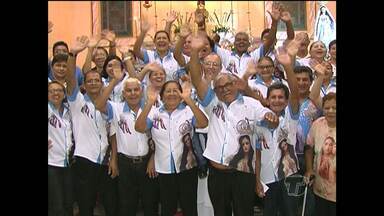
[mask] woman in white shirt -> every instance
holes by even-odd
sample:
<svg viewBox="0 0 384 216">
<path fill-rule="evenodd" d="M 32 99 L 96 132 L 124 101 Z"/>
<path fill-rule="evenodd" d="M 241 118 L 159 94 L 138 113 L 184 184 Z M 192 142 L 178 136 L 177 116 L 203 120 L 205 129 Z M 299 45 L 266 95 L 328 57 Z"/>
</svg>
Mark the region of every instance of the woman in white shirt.
<svg viewBox="0 0 384 216">
<path fill-rule="evenodd" d="M 191 92 L 191 85 L 188 81 L 183 83 L 183 90 L 177 81 L 168 81 L 163 86 L 160 92 L 160 95 L 163 105 L 154 109 L 153 106 L 158 96 L 152 88 L 148 88 L 147 99 L 147 103 L 138 118 L 135 124 L 135 130 L 139 132 L 143 133 L 150 129 L 155 143 L 155 168 L 159 176 L 160 195 L 162 215 L 173 215 L 176 213 L 178 200 L 185 216 L 193 215 L 197 215 L 197 171 L 196 167 L 183 170 L 180 169 L 184 146 L 182 137 L 189 133 L 192 138 L 193 127 L 200 128 L 205 128 L 208 124 L 208 120 L 204 114 L 197 106 L 190 96 Z"/>
<path fill-rule="evenodd" d="M 49 215 L 73 215 L 73 184 L 72 175 L 71 160 L 74 150 L 74 145 L 72 137 L 72 129 L 71 114 L 67 106 L 63 103 L 65 95 L 65 89 L 64 85 L 57 81 L 48 82 L 48 141 L 51 145 L 48 149 L 48 194 L 49 198 L 48 205 L 48 211 Z"/>
</svg>

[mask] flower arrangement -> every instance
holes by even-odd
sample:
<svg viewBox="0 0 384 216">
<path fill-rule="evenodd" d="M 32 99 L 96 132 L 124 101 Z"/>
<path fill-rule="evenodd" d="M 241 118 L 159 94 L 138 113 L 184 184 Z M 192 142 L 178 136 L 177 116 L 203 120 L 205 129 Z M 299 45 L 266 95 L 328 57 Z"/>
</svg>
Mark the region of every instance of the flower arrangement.
<svg viewBox="0 0 384 216">
<path fill-rule="evenodd" d="M 190 14 L 189 19 L 188 16 L 188 12 L 186 12 L 186 14 L 184 22 L 183 21 L 183 15 L 179 14 L 176 20 L 177 22 L 177 24 L 172 24 L 173 28 L 174 26 L 174 31 L 173 31 L 175 35 L 179 33 L 180 31 L 181 26 L 186 23 L 190 23 L 192 18 L 193 13 Z"/>
<path fill-rule="evenodd" d="M 214 17 L 213 18 L 210 14 L 209 16 L 209 20 L 214 23 L 215 23 L 214 28 L 212 31 L 214 33 L 218 33 L 222 32 L 226 33 L 230 31 L 230 27 L 228 25 L 229 18 L 231 17 L 231 13 L 224 12 L 224 14 L 220 17 L 220 21 L 216 13 L 216 11 L 213 12 Z"/>
</svg>

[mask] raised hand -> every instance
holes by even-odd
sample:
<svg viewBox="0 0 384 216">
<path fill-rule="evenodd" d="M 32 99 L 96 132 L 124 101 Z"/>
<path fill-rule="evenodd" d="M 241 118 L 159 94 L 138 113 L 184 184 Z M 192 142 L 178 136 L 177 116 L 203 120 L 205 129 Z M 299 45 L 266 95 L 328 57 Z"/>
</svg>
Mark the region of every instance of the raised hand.
<svg viewBox="0 0 384 216">
<path fill-rule="evenodd" d="M 289 11 L 285 10 L 283 11 L 282 11 L 280 15 L 280 19 L 285 23 L 286 23 L 292 20 Z"/>
<path fill-rule="evenodd" d="M 53 28 L 53 23 L 50 21 L 48 21 L 48 33 L 52 32 Z"/>
<path fill-rule="evenodd" d="M 171 11 L 168 16 L 168 13 L 166 13 L 167 19 L 166 17 L 166 22 L 171 23 L 172 23 L 178 18 L 178 14 L 174 11 Z"/>
<path fill-rule="evenodd" d="M 180 92 L 177 88 L 177 92 L 180 97 L 185 101 L 191 100 L 191 92 L 192 86 L 190 81 L 186 81 L 182 83 L 182 91 L 184 92 Z"/>
<path fill-rule="evenodd" d="M 194 49 L 199 51 L 204 48 L 205 44 L 203 39 L 200 35 L 196 35 L 198 36 L 193 37 L 191 43 L 191 49 Z"/>
<path fill-rule="evenodd" d="M 150 86 L 147 86 L 147 100 L 149 104 L 154 104 L 157 100 L 158 93 L 152 85 L 148 85 Z"/>
<path fill-rule="evenodd" d="M 179 32 L 180 37 L 185 38 L 192 33 L 190 26 L 186 23 L 187 24 L 183 24 L 180 28 L 180 34 Z"/>
<path fill-rule="evenodd" d="M 275 21 L 279 21 L 281 13 L 281 5 L 279 3 L 275 2 L 272 5 L 272 10 L 271 12 L 267 11 L 270 15 L 273 20 Z"/>
<path fill-rule="evenodd" d="M 149 30 L 151 27 L 151 26 L 147 20 L 143 20 L 141 26 L 141 32 L 142 34 L 146 34 Z"/>
<path fill-rule="evenodd" d="M 129 48 L 124 41 L 120 39 L 120 40 L 118 39 L 116 43 L 116 47 L 118 50 L 123 56 L 123 58 L 127 56 L 129 54 L 127 54 L 129 50 Z"/>
<path fill-rule="evenodd" d="M 95 48 L 97 45 L 99 41 L 99 39 L 95 37 L 93 37 L 89 39 L 88 48 Z"/>
<path fill-rule="evenodd" d="M 279 47 L 277 50 L 277 52 L 275 54 L 276 58 L 278 61 L 278 62 L 284 66 L 291 65 L 292 61 L 292 57 L 288 54 L 287 50 L 283 47 Z"/>
<path fill-rule="evenodd" d="M 310 67 L 314 69 L 317 73 L 317 76 L 322 76 L 326 75 L 327 69 L 325 65 L 320 63 L 315 59 L 312 58 L 309 63 Z"/>
<path fill-rule="evenodd" d="M 119 80 L 121 80 L 122 79 L 124 74 L 121 67 L 120 63 L 116 62 L 114 62 L 114 64 L 112 66 L 113 73 L 114 79 Z"/>
<path fill-rule="evenodd" d="M 71 48 L 71 52 L 76 55 L 77 54 L 84 50 L 88 45 L 89 41 L 88 37 L 86 36 L 80 36 L 82 37 L 77 37 L 75 42 L 73 46 Z"/>
<path fill-rule="evenodd" d="M 258 73 L 257 65 L 258 64 L 253 61 L 249 61 L 249 64 L 248 62 L 247 68 L 242 78 L 245 80 L 247 80 L 254 75 Z"/>
<path fill-rule="evenodd" d="M 294 40 L 290 41 L 286 47 L 288 53 L 292 58 L 296 56 L 299 49 L 301 43 L 301 39 L 297 39 L 295 38 Z"/>
<path fill-rule="evenodd" d="M 114 42 L 116 37 L 115 33 L 114 32 L 107 29 L 104 29 L 101 33 L 102 40 L 103 39 L 105 39 L 109 41 L 110 42 Z"/>
</svg>

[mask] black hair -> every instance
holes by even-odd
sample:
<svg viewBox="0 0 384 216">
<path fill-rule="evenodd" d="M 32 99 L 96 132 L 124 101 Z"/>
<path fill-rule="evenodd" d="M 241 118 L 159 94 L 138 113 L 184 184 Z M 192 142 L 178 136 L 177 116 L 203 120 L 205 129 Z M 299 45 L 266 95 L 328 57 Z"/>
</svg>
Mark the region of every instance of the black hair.
<svg viewBox="0 0 384 216">
<path fill-rule="evenodd" d="M 311 83 L 313 80 L 313 74 L 312 69 L 307 66 L 295 66 L 294 68 L 294 72 L 295 74 L 304 73 L 308 73 Z"/>
<path fill-rule="evenodd" d="M 97 73 L 99 76 L 102 82 L 102 76 L 96 69 L 92 69 L 84 73 L 84 84 L 86 81 L 87 75 L 90 73 Z"/>
<path fill-rule="evenodd" d="M 102 77 L 107 78 L 108 78 L 108 75 L 106 71 L 106 68 L 109 62 L 115 59 L 116 60 L 120 62 L 121 68 L 123 71 L 124 66 L 122 61 L 118 56 L 114 55 L 108 55 L 104 63 L 102 73 L 101 72 Z"/>
<path fill-rule="evenodd" d="M 249 156 L 248 159 L 247 164 L 249 169 L 251 173 L 255 173 L 254 172 L 252 164 L 254 153 L 254 151 L 251 145 L 251 140 L 249 136 L 250 135 L 241 135 L 239 139 L 239 143 L 240 147 L 237 153 L 230 162 L 229 165 L 231 167 L 237 169 L 237 166 L 240 160 L 244 158 L 245 154 L 243 148 L 242 142 L 244 139 L 248 139 L 250 143 L 250 147 L 248 155 Z"/>
<path fill-rule="evenodd" d="M 289 91 L 288 87 L 284 84 L 280 82 L 277 82 L 268 87 L 267 94 L 267 98 L 269 98 L 271 91 L 278 89 L 282 89 L 284 92 L 284 94 L 287 100 L 289 99 Z"/>
<path fill-rule="evenodd" d="M 52 60 L 51 65 L 53 68 L 54 64 L 56 64 L 58 62 L 67 62 L 68 58 L 68 55 L 60 53 L 56 55 L 55 55 Z"/>
<path fill-rule="evenodd" d="M 167 86 L 168 85 L 171 83 L 173 83 L 177 84 L 179 90 L 182 94 L 182 88 L 179 82 L 174 80 L 170 80 L 166 82 L 165 82 L 162 87 L 159 94 L 160 94 L 160 97 L 163 102 L 163 96 L 165 89 Z"/>
<path fill-rule="evenodd" d="M 158 34 L 161 33 L 165 33 L 166 34 L 169 41 L 170 41 L 170 37 L 168 32 L 164 30 L 159 30 L 161 31 L 158 31 L 155 33 L 154 40 L 155 41 Z"/>
<path fill-rule="evenodd" d="M 96 47 L 96 50 L 103 50 L 105 53 L 107 57 L 108 55 L 108 51 L 103 47 Z M 92 56 L 92 58 L 93 58 L 93 57 Z"/>
<path fill-rule="evenodd" d="M 65 46 L 68 51 L 69 49 L 67 43 L 66 43 L 63 41 L 56 41 L 58 42 L 54 43 L 52 51 L 54 56 L 54 52 L 57 46 Z"/>
<path fill-rule="evenodd" d="M 274 65 L 274 62 L 271 57 L 267 56 L 264 56 L 260 57 L 257 63 L 259 63 L 263 60 L 267 60 Z"/>
<path fill-rule="evenodd" d="M 329 48 L 328 50 L 330 50 L 333 45 L 336 44 L 336 40 L 337 39 L 333 40 L 329 43 L 328 49 Z"/>
<path fill-rule="evenodd" d="M 271 29 L 267 28 L 268 29 L 264 29 L 261 34 L 261 39 L 263 39 L 263 36 L 268 33 L 269 33 Z"/>
</svg>

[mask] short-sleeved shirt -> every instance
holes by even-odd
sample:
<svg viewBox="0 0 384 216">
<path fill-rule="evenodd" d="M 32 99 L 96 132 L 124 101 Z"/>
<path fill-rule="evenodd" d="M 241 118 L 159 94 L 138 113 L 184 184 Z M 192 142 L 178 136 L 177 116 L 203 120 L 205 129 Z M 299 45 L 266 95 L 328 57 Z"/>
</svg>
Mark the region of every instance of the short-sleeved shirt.
<svg viewBox="0 0 384 216">
<path fill-rule="evenodd" d="M 72 94 L 68 97 L 69 107 L 72 114 L 73 126 L 73 132 L 76 144 L 75 155 L 86 158 L 91 161 L 95 163 L 101 164 L 106 161 L 104 161 L 104 157 L 107 156 L 108 140 L 107 138 L 108 134 L 109 122 L 112 118 L 112 116 L 107 116 L 101 113 L 95 107 L 93 103 L 87 94 L 83 95 L 80 93 L 78 85 L 76 86 Z"/>
<path fill-rule="evenodd" d="M 147 128 L 151 130 L 152 138 L 155 143 L 155 168 L 157 172 L 165 174 L 178 173 L 196 166 L 196 161 L 190 160 L 192 158 L 188 156 L 188 151 L 185 151 L 189 145 L 191 151 L 193 149 L 192 144 L 193 129 L 195 126 L 195 118 L 191 109 L 182 102 L 172 113 L 168 113 L 163 106 L 157 108 L 153 108 L 149 114 L 147 120 Z"/>
<path fill-rule="evenodd" d="M 130 108 L 127 102 L 113 103 L 115 102 L 108 102 L 108 107 L 107 111 L 109 116 L 113 116 L 111 125 L 116 129 L 117 152 L 130 156 L 144 156 L 148 154 L 148 136 L 144 133 L 140 133 L 135 130 L 135 124 L 137 117 L 141 113 L 142 109 L 140 108 L 137 114 L 132 110 Z"/>
<path fill-rule="evenodd" d="M 328 86 L 321 85 L 320 92 L 320 96 L 323 97 L 329 93 L 334 92 L 332 93 L 336 93 L 336 81 L 335 79 L 331 79 L 331 80 Z"/>
<path fill-rule="evenodd" d="M 315 178 L 313 186 L 313 190 L 315 194 L 329 201 L 336 202 L 336 128 L 330 128 L 327 123 L 325 117 L 322 117 L 313 122 L 313 123 L 307 138 L 307 144 L 313 148 L 314 148 L 314 154 L 313 169 L 315 173 Z"/>
<path fill-rule="evenodd" d="M 181 68 L 175 59 L 172 52 L 169 49 L 166 56 L 162 58 L 159 55 L 157 51 L 147 50 L 143 49 L 144 57 L 144 63 L 146 64 L 150 63 L 155 62 L 162 66 L 166 73 L 166 81 L 172 80 L 176 80 L 178 76 L 178 70 Z M 148 75 L 147 74 L 144 81 L 148 82 Z"/>
<path fill-rule="evenodd" d="M 277 128 L 273 129 L 267 128 L 265 122 L 262 121 L 256 122 L 257 139 L 256 143 L 261 147 L 261 168 L 260 177 L 262 181 L 267 184 L 279 181 L 297 172 L 299 168 L 298 162 L 295 151 L 296 135 L 299 113 L 294 114 L 291 110 L 290 105 L 288 105 L 279 117 L 279 124 Z M 286 148 L 283 152 L 281 146 L 286 144 Z"/>
<path fill-rule="evenodd" d="M 266 98 L 267 96 L 268 87 L 267 85 L 258 74 L 255 79 L 248 80 L 248 84 L 251 89 L 254 90 L 256 89 L 260 91 L 261 92 L 263 97 Z M 288 83 L 285 80 L 276 78 L 277 77 L 272 76 L 272 80 L 271 85 L 278 82 L 282 83 L 288 87 Z"/>
<path fill-rule="evenodd" d="M 300 155 L 304 154 L 304 147 L 309 130 L 314 120 L 315 120 L 320 117 L 321 113 L 321 110 L 317 108 L 315 104 L 308 98 L 307 98 L 300 104 L 299 111 L 299 119 L 297 133 L 297 139 L 295 149 L 297 154 Z"/>
<path fill-rule="evenodd" d="M 256 121 L 262 120 L 267 112 L 272 112 L 260 104 L 260 102 L 252 98 L 238 94 L 237 98 L 232 103 L 228 105 L 218 99 L 212 88 L 209 87 L 206 95 L 201 104 L 203 105 L 205 111 L 209 117 L 208 138 L 206 148 L 203 155 L 210 160 L 223 165 L 228 166 L 239 150 L 240 144 L 239 142 L 242 135 L 248 135 L 251 140 L 251 145 L 256 153 L 256 147 L 254 141 L 254 132 L 251 126 Z"/>
<path fill-rule="evenodd" d="M 72 117 L 68 107 L 64 106 L 64 109 L 61 115 L 57 109 L 50 103 L 48 103 L 48 139 L 51 140 L 52 148 L 48 150 L 48 165 L 60 167 L 68 167 L 71 156 L 72 158 L 71 152 L 74 145 L 72 138 Z"/>
<path fill-rule="evenodd" d="M 248 63 L 251 61 L 257 62 L 260 57 L 264 56 L 264 47 L 262 44 L 260 47 L 255 50 L 251 52 L 247 52 L 243 53 L 241 57 L 236 53 L 235 52 L 224 49 L 217 46 L 214 47 L 214 52 L 215 52 L 219 55 L 221 59 L 225 69 L 235 75 L 241 78 L 245 72 L 248 66 Z"/>
</svg>

